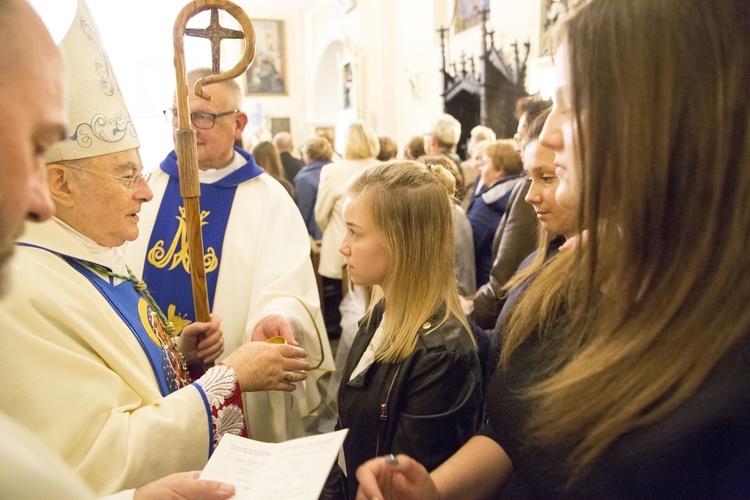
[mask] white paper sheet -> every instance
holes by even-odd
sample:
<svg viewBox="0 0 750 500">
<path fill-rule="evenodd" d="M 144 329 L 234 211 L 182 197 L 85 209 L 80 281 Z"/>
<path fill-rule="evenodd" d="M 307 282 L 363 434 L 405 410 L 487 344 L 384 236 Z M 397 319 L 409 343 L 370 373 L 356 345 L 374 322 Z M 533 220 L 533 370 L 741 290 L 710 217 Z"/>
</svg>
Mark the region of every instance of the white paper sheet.
<svg viewBox="0 0 750 500">
<path fill-rule="evenodd" d="M 248 439 L 228 434 L 224 436 L 201 474 L 201 478 L 234 484 L 236 489 L 234 498 L 239 500 L 262 499 L 315 500 L 320 496 L 326 479 L 343 443 L 347 429 L 334 432 L 306 437 L 279 443 L 267 443 Z"/>
</svg>

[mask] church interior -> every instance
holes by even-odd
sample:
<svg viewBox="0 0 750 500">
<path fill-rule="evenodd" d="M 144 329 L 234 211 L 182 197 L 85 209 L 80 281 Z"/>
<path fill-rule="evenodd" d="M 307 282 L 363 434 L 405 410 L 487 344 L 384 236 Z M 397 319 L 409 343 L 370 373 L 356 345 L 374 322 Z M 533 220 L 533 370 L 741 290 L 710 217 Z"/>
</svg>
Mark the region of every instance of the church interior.
<svg viewBox="0 0 750 500">
<path fill-rule="evenodd" d="M 448 79 L 465 77 L 464 87 L 477 98 L 483 84 L 482 50 L 494 48 L 496 66 L 503 64 L 517 88 L 509 93 L 539 93 L 548 100 L 552 93 L 552 63 L 544 47 L 544 34 L 557 16 L 568 9 L 569 0 L 510 1 L 506 0 L 305 0 L 237 0 L 253 22 L 257 32 L 256 59 L 241 84 L 245 93 L 244 110 L 250 118 L 244 134 L 245 145 L 269 139 L 280 130 L 290 131 L 297 147 L 319 129 L 332 129 L 340 143 L 342 131 L 353 120 L 365 120 L 378 134 L 393 137 L 400 151 L 411 136 L 423 134 L 444 109 L 451 110 L 445 101 Z M 136 126 L 143 138 L 140 152 L 147 168 L 155 165 L 171 145 L 171 129 L 161 111 L 171 106 L 174 83 L 172 24 L 185 2 L 181 0 L 133 0 L 122 5 L 103 0 L 89 0 L 89 6 L 95 16 Z M 207 39 L 186 39 L 187 69 L 210 65 L 210 51 Z M 233 66 L 241 50 L 240 41 L 222 41 L 222 69 Z M 276 87 L 263 89 L 257 85 L 259 72 L 272 68 L 278 76 Z M 480 122 L 478 114 L 467 115 L 463 135 Z M 196 27 L 208 25 L 208 13 L 202 13 L 190 21 Z M 496 114 L 489 102 L 485 119 L 491 127 Z M 224 12 L 220 17 L 221 24 L 233 28 L 234 20 Z M 516 125 L 512 123 L 512 131 L 497 130 L 498 137 L 512 137 Z M 507 120 L 515 120 L 504 107 Z"/>
<path fill-rule="evenodd" d="M 0 390 L 0 498 L 7 498 L 241 498 L 750 498 L 750 214 L 750 1 L 736 0 L 96 0 L 0 0 L 0 88 L 5 119 L 0 124 L 0 322 L 4 330 Z"/>
</svg>

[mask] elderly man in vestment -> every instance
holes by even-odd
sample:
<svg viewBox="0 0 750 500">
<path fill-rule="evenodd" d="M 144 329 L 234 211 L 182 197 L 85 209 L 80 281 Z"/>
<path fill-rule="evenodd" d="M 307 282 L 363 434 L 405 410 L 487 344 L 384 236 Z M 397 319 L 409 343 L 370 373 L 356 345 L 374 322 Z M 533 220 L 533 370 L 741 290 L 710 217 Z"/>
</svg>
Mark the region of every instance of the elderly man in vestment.
<svg viewBox="0 0 750 500">
<path fill-rule="evenodd" d="M 180 340 L 173 337 L 172 328 L 140 279 L 125 265 L 119 245 L 138 236 L 138 211 L 153 196 L 143 176 L 136 133 L 87 6 L 80 0 L 73 23 L 60 45 L 69 65 L 68 137 L 47 150 L 47 179 L 57 215 L 53 220 L 27 225 L 10 266 L 14 287 L 0 304 L 4 346 L 0 353 L 0 405 L 2 412 L 23 423 L 74 469 L 97 494 L 138 486 L 171 473 L 202 468 L 224 433 L 245 434 L 241 391 L 277 389 L 291 392 L 306 376 L 305 351 L 297 346 L 260 343 L 243 346 L 192 383 L 187 364 L 214 360 L 222 351 L 222 336 L 218 318 L 183 329 Z M 42 152 L 61 136 L 59 126 L 34 144 L 34 154 L 41 160 Z M 53 84 L 41 91 L 59 90 Z"/>
<path fill-rule="evenodd" d="M 305 225 L 295 204 L 281 185 L 258 167 L 250 153 L 234 146 L 249 119 L 242 111 L 242 92 L 235 80 L 209 85 L 203 90 L 212 97 L 210 101 L 197 97 L 193 91 L 195 81 L 211 74 L 211 70 L 197 69 L 187 74 L 192 127 L 196 131 L 201 194 L 200 199 L 209 303 L 211 310 L 221 316 L 227 349 L 281 335 L 291 344 L 299 344 L 307 350 L 314 368 L 308 381 L 293 395 L 269 392 L 245 394 L 245 414 L 253 439 L 276 442 L 303 436 L 305 432 L 302 419 L 319 405 L 320 397 L 315 382 L 320 375 L 335 368 L 320 310 L 318 291 L 310 259 L 310 244 Z M 126 255 L 136 274 L 142 273 L 162 308 L 175 323 L 186 324 L 196 319 L 190 294 L 187 249 L 182 245 L 185 227 L 182 202 L 180 198 L 176 152 L 171 151 L 148 182 L 155 197 L 141 212 L 141 233 L 136 241 L 128 245 Z M 176 105 L 168 114 L 177 127 Z"/>
</svg>

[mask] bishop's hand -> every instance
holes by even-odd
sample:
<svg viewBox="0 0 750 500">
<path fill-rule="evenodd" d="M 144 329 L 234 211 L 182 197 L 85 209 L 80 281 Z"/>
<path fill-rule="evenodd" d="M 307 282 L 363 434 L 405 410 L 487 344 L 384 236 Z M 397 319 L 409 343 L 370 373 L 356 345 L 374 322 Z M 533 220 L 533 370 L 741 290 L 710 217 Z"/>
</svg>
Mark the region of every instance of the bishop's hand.
<svg viewBox="0 0 750 500">
<path fill-rule="evenodd" d="M 277 390 L 290 392 L 295 389 L 295 383 L 303 381 L 308 377 L 305 371 L 311 369 L 311 364 L 303 359 L 307 357 L 306 351 L 300 347 L 284 344 L 273 344 L 262 342 L 249 342 L 240 346 L 221 362 L 234 370 L 241 390 L 245 392 L 269 390 Z"/>
<path fill-rule="evenodd" d="M 221 329 L 221 320 L 218 315 L 210 314 L 210 322 L 195 322 L 191 323 L 184 328 L 177 340 L 177 348 L 183 355 L 188 365 L 199 364 L 197 363 L 210 364 L 217 360 L 224 350 L 224 341 L 223 332 Z"/>
</svg>

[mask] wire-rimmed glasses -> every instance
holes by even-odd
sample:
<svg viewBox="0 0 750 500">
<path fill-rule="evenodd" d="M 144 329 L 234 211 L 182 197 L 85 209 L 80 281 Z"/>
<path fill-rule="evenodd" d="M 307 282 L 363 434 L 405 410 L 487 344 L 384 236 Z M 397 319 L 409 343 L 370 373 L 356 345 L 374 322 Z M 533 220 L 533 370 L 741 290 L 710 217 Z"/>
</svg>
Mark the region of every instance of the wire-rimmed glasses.
<svg viewBox="0 0 750 500">
<path fill-rule="evenodd" d="M 79 170 L 114 178 L 120 181 L 129 191 L 133 191 L 138 184 L 145 179 L 147 183 L 151 176 L 150 172 L 145 173 L 141 170 L 139 173 L 126 176 L 120 176 L 99 171 L 82 167 L 68 163 L 60 162 L 55 162 L 67 167 Z"/>
</svg>

